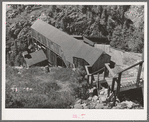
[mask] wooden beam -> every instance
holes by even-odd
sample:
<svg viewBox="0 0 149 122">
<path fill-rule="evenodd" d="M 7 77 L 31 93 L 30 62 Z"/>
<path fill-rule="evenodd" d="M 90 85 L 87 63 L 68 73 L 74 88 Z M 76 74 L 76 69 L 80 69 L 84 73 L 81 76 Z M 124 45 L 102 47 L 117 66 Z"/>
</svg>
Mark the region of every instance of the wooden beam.
<svg viewBox="0 0 149 122">
<path fill-rule="evenodd" d="M 92 73 L 91 72 L 92 75 L 96 74 L 105 69 L 105 67 L 104 67 L 100 69 L 99 70 Z"/>
<path fill-rule="evenodd" d="M 114 90 L 114 99 L 112 107 L 115 106 L 116 100 L 116 96 L 117 98 L 116 93 Z"/>
<path fill-rule="evenodd" d="M 117 78 L 113 78 L 112 83 L 112 89 L 111 87 L 112 93 L 114 91 L 114 87 L 116 79 Z"/>
<path fill-rule="evenodd" d="M 104 75 L 103 80 L 104 80 L 106 76 L 106 72 L 107 68 L 105 66 L 104 68 Z"/>
<path fill-rule="evenodd" d="M 57 63 L 57 55 L 55 53 L 55 62 L 56 68 L 58 66 Z"/>
<path fill-rule="evenodd" d="M 138 72 L 137 76 L 136 85 L 139 86 L 140 81 L 140 77 L 142 68 L 142 64 L 144 63 L 140 63 Z"/>
<path fill-rule="evenodd" d="M 87 75 L 90 75 L 88 68 L 89 67 L 91 66 L 87 65 L 86 64 L 85 68 Z"/>
<path fill-rule="evenodd" d="M 141 61 L 137 63 L 121 71 L 116 74 L 119 74 L 123 72 L 132 68 L 138 65 L 143 63 L 145 61 Z"/>
<path fill-rule="evenodd" d="M 114 79 L 115 76 L 116 78 L 116 75 L 111 69 L 109 66 L 109 63 L 105 63 L 105 65 L 108 70 Z"/>
<path fill-rule="evenodd" d="M 142 95 L 144 99 L 144 85 L 142 88 Z"/>
<path fill-rule="evenodd" d="M 97 87 L 99 91 L 100 86 L 101 88 L 99 81 L 99 72 L 98 74 L 98 82 L 97 80 L 98 84 L 98 86 Z"/>
<path fill-rule="evenodd" d="M 87 82 L 89 85 L 89 75 L 87 75 Z"/>
<path fill-rule="evenodd" d="M 120 89 L 121 77 L 122 73 L 119 73 L 119 75 L 117 81 L 117 85 L 116 96 L 118 96 L 119 95 Z"/>
<path fill-rule="evenodd" d="M 89 75 L 89 85 L 92 86 L 92 75 Z"/>
<path fill-rule="evenodd" d="M 91 75 L 91 88 L 93 85 L 93 75 Z"/>
<path fill-rule="evenodd" d="M 136 84 L 133 84 L 133 85 L 120 88 L 120 92 L 125 91 L 127 91 L 131 89 L 142 88 L 140 87 L 144 88 L 141 86 L 138 87 Z"/>
</svg>

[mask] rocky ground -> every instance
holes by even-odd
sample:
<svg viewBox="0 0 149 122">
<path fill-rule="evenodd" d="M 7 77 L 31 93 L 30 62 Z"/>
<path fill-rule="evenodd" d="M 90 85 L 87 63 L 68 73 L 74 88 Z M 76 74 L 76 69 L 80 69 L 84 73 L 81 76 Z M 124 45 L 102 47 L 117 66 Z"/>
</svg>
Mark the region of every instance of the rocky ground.
<svg viewBox="0 0 149 122">
<path fill-rule="evenodd" d="M 120 102 L 120 100 L 118 99 L 116 100 L 116 104 L 117 105 L 113 106 L 112 105 L 113 102 L 109 102 L 108 99 L 109 98 L 108 95 L 108 89 L 104 88 L 103 88 L 99 91 L 98 95 L 90 96 L 87 100 L 77 99 L 74 105 L 70 107 L 73 109 L 141 109 L 143 108 L 142 105 L 138 104 L 140 103 L 133 102 L 129 100 L 127 100 Z M 111 99 L 113 99 L 112 96 Z M 90 90 L 91 92 L 91 89 Z"/>
</svg>

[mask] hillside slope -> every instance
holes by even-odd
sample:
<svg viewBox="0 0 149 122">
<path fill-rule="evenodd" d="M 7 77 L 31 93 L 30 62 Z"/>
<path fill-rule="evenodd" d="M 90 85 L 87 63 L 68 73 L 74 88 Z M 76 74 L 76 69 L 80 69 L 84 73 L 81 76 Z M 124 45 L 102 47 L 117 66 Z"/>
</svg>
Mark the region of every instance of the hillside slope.
<svg viewBox="0 0 149 122">
<path fill-rule="evenodd" d="M 125 13 L 126 17 L 132 20 L 132 21 L 136 28 L 137 27 L 138 28 L 142 23 L 143 25 L 144 19 L 144 6 L 142 5 L 136 5 L 138 6 L 132 5 L 129 10 Z"/>
<path fill-rule="evenodd" d="M 40 19 L 71 35 L 82 35 L 90 37 L 94 37 L 103 38 L 109 41 L 110 45 L 115 48 L 121 49 L 127 51 L 143 53 L 142 52 L 144 45 L 144 31 L 143 14 L 144 12 L 142 6 L 139 8 L 143 11 L 135 11 L 140 9 L 136 6 L 130 6 L 122 5 L 124 6 L 116 5 L 88 5 L 23 5 L 9 5 L 6 15 L 7 15 L 6 21 L 7 19 L 6 28 L 6 43 L 7 63 L 11 65 L 21 65 L 22 58 L 21 56 L 21 52 L 28 50 L 29 43 L 30 39 L 30 28 L 32 24 L 33 24 L 35 20 Z M 12 43 L 16 41 L 17 42 L 15 45 Z M 132 14 L 128 12 L 133 10 Z M 14 52 L 12 53 L 8 55 L 8 52 Z M 132 15 L 135 13 L 137 16 Z M 139 25 L 136 28 L 135 25 Z M 138 24 L 135 23 L 142 23 Z"/>
</svg>

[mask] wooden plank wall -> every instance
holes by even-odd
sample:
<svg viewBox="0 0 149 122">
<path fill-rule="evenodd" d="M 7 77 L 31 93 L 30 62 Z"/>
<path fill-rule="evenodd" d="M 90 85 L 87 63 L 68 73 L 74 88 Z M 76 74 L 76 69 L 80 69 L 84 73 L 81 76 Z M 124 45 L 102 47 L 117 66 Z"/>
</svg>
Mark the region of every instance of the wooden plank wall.
<svg viewBox="0 0 149 122">
<path fill-rule="evenodd" d="M 73 62 L 75 66 L 76 67 L 80 66 L 78 65 L 85 67 L 85 65 L 89 65 L 85 60 L 80 58 L 74 57 L 73 58 Z"/>
<path fill-rule="evenodd" d="M 49 39 L 43 36 L 43 35 L 32 29 L 32 37 L 33 37 L 38 41 L 44 45 L 44 46 L 48 48 L 61 57 L 63 56 L 61 56 L 62 52 L 61 47 L 55 43 L 53 42 Z"/>
</svg>

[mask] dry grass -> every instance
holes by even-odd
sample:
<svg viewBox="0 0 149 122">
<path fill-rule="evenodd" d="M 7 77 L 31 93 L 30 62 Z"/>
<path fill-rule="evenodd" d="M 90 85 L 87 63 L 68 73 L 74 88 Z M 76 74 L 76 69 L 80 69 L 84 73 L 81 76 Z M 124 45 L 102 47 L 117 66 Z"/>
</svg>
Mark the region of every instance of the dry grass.
<svg viewBox="0 0 149 122">
<path fill-rule="evenodd" d="M 6 82 L 6 107 L 9 108 L 69 108 L 70 105 L 74 103 L 77 94 L 79 94 L 78 89 L 79 91 L 79 81 L 77 81 L 77 76 L 74 71 L 70 70 L 72 69 L 68 69 L 62 68 L 63 69 L 55 68 L 51 68 L 51 72 L 47 73 L 46 74 L 43 68 L 41 68 L 37 67 L 28 69 L 23 69 L 19 75 L 17 69 L 14 69 L 10 67 L 6 67 Z M 11 89 L 13 88 L 17 88 L 17 91 L 13 90 Z"/>
</svg>

